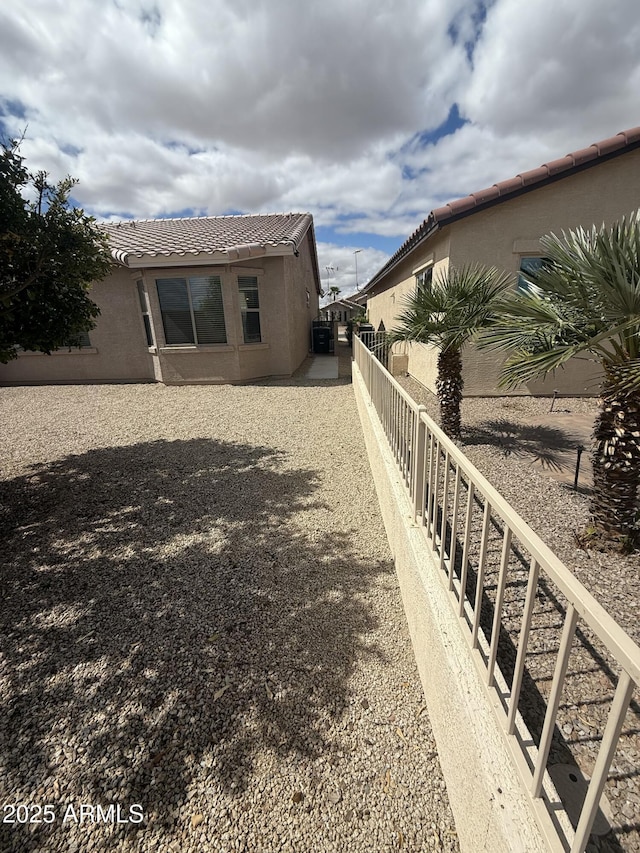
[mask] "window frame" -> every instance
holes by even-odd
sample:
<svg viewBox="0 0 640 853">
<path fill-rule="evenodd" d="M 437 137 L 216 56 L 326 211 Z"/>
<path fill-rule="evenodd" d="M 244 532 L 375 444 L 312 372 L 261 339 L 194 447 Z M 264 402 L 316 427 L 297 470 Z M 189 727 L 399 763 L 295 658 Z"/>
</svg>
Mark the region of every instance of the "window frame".
<svg viewBox="0 0 640 853">
<path fill-rule="evenodd" d="M 523 294 L 537 294 L 540 290 L 535 284 L 526 278 L 526 274 L 532 271 L 523 269 L 523 263 L 529 260 L 536 260 L 541 262 L 538 269 L 549 263 L 549 259 L 539 254 L 529 253 L 522 253 L 519 258 L 519 263 L 517 273 L 516 292 Z"/>
<path fill-rule="evenodd" d="M 222 347 L 228 345 L 227 321 L 224 305 L 223 279 L 220 274 L 195 275 L 180 275 L 155 279 L 156 289 L 163 328 L 165 346 L 174 348 L 195 347 Z M 193 299 L 192 286 L 196 281 L 205 279 L 210 280 L 219 288 L 220 316 L 216 321 L 221 324 L 224 335 L 224 340 L 212 342 L 200 342 L 198 334 L 198 327 Z M 186 290 L 188 311 L 191 327 L 191 340 L 178 343 L 170 343 L 168 340 L 166 318 L 167 313 L 163 307 L 161 293 L 161 285 L 166 282 L 183 283 Z"/>
<path fill-rule="evenodd" d="M 415 288 L 418 292 L 426 289 L 430 290 L 432 285 L 434 268 L 434 263 L 432 262 L 415 271 L 414 270 L 415 284 Z"/>
<path fill-rule="evenodd" d="M 148 348 L 153 348 L 155 343 L 151 321 L 151 315 L 148 294 L 145 287 L 143 279 L 137 279 L 136 283 L 143 321 Z"/>
<path fill-rule="evenodd" d="M 240 315 L 244 345 L 252 345 L 264 343 L 264 338 L 260 316 L 261 311 L 260 302 L 260 294 L 259 279 L 258 275 L 245 275 L 237 275 L 238 294 L 240 302 Z M 258 338 L 247 339 L 247 325 L 246 318 L 248 314 L 253 314 L 257 315 L 258 321 Z M 255 290 L 257 305 L 256 307 L 248 307 L 242 304 L 242 293 L 246 290 Z M 242 281 L 254 281 L 256 285 L 248 286 L 243 286 Z"/>
</svg>

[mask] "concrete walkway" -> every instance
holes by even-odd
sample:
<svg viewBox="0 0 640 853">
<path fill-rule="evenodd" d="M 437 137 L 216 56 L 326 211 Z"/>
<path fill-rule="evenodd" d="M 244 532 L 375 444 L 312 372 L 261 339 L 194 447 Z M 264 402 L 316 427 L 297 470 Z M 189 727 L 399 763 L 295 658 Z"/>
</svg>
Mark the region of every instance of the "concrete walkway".
<svg viewBox="0 0 640 853">
<path fill-rule="evenodd" d="M 325 355 L 315 355 L 310 358 L 310 363 L 303 376 L 308 379 L 337 379 L 339 376 L 339 360 L 337 356 Z"/>
</svg>

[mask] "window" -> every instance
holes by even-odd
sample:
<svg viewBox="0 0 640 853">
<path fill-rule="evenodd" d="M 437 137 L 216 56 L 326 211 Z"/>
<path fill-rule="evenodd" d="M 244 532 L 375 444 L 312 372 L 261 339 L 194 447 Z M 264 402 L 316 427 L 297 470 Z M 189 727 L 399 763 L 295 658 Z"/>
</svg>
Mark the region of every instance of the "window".
<svg viewBox="0 0 640 853">
<path fill-rule="evenodd" d="M 430 289 L 433 277 L 433 264 L 415 273 L 416 285 L 416 290 Z"/>
<path fill-rule="evenodd" d="M 532 256 L 528 257 L 522 257 L 521 260 L 517 285 L 517 291 L 524 293 L 535 293 L 539 291 L 536 285 L 531 282 L 530 278 L 531 274 L 534 274 L 545 266 L 547 259 L 543 257 Z"/>
<path fill-rule="evenodd" d="M 147 343 L 147 347 L 152 347 L 154 344 L 150 320 L 147 296 L 142 281 L 136 281 L 141 308 L 144 324 Z"/>
<path fill-rule="evenodd" d="M 61 348 L 67 348 L 70 350 L 76 348 L 80 349 L 83 348 L 89 348 L 92 346 L 88 332 L 81 332 L 71 337 L 67 338 L 64 342 Z"/>
<path fill-rule="evenodd" d="M 158 279 L 156 282 L 167 345 L 203 344 L 223 344 L 227 342 L 222 297 L 221 281 L 219 276 L 200 276 L 202 277 Z"/>
<path fill-rule="evenodd" d="M 261 342 L 260 315 L 259 306 L 258 282 L 257 277 L 249 276 L 239 276 L 238 279 L 240 302 L 244 339 L 244 343 L 257 343 Z"/>
</svg>

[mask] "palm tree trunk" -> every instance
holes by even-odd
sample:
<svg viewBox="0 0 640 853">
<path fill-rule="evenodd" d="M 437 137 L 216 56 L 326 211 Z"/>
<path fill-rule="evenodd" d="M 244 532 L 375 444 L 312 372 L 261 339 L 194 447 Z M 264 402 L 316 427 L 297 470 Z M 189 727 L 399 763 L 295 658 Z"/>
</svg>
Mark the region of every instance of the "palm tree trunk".
<svg viewBox="0 0 640 853">
<path fill-rule="evenodd" d="M 639 511 L 640 465 L 640 393 L 620 394 L 615 391 L 615 378 L 607 371 L 602 393 L 601 409 L 595 423 L 594 434 L 596 445 L 593 455 L 593 493 L 591 503 L 591 511 L 596 528 L 608 538 L 617 540 L 622 544 L 632 548 L 640 534 L 637 524 Z"/>
<path fill-rule="evenodd" d="M 441 426 L 445 433 L 453 439 L 459 439 L 461 435 L 461 414 L 460 407 L 462 399 L 463 382 L 462 375 L 462 361 L 460 351 L 456 349 L 450 348 L 445 350 L 441 350 L 438 356 L 436 388 L 440 406 Z"/>
</svg>

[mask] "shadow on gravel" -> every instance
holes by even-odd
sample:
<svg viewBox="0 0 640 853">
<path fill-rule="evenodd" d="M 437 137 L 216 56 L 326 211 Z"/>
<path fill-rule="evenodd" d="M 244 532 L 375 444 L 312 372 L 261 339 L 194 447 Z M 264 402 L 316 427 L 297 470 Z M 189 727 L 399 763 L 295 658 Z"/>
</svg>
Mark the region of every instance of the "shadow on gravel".
<svg viewBox="0 0 640 853">
<path fill-rule="evenodd" d="M 375 575 L 389 571 L 387 562 L 364 563 L 338 529 L 329 538 L 301 527 L 295 515 L 311 508 L 318 478 L 313 470 L 286 468 L 282 456 L 270 449 L 205 440 L 148 443 L 93 451 L 33 469 L 30 475 L 0 483 L 0 537 L 4 563 L 0 573 L 2 652 L 0 715 L 1 782 L 8 801 L 53 802 L 59 815 L 55 823 L 5 835 L 1 850 L 36 850 L 64 836 L 59 813 L 69 804 L 141 803 L 158 828 L 174 824 L 170 811 L 184 805 L 192 780 L 200 778 L 239 794 L 253 772 L 258 753 L 319 755 L 332 723 L 349 701 L 346 682 L 358 656 L 377 653 L 360 638 L 377 627 L 362 598 Z"/>
<path fill-rule="evenodd" d="M 551 427 L 527 425 L 501 418 L 494 420 L 486 421 L 474 427 L 466 427 L 464 431 L 464 444 L 469 445 L 481 444 L 501 448 L 505 456 L 529 457 L 533 461 L 550 470 L 560 471 L 566 468 L 568 463 L 566 454 L 575 450 L 580 442 L 565 431 Z"/>
</svg>

